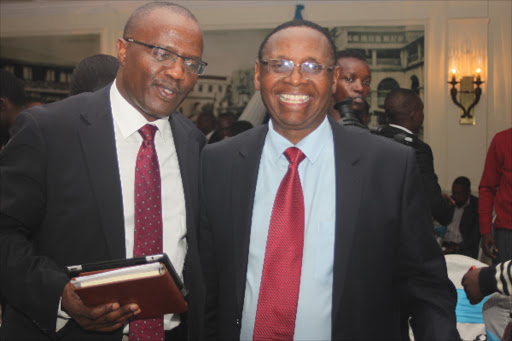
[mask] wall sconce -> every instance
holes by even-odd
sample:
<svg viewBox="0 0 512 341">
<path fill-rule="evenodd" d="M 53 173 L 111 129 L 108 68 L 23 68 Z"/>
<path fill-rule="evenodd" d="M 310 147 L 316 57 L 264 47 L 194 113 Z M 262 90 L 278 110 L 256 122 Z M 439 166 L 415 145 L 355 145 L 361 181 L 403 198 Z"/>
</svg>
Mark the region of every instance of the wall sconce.
<svg viewBox="0 0 512 341">
<path fill-rule="evenodd" d="M 462 76 L 459 83 L 456 79 L 456 69 L 451 69 L 452 77 L 450 82 L 447 82 L 453 86 L 450 90 L 450 94 L 453 102 L 461 109 L 460 122 L 462 124 L 474 124 L 474 113 L 473 109 L 479 101 L 481 96 L 482 90 L 479 86 L 484 83 L 481 79 L 480 72 L 481 74 L 481 69 L 477 69 L 476 81 L 474 76 Z M 457 94 L 460 92 L 460 101 L 457 100 Z M 458 90 L 455 86 L 460 83 L 460 90 Z"/>
<path fill-rule="evenodd" d="M 472 49 L 467 47 L 451 54 L 450 68 L 449 73 L 450 74 L 448 84 L 451 84 L 450 94 L 453 103 L 460 108 L 459 123 L 473 125 L 475 124 L 474 111 L 474 107 L 479 103 L 482 93 L 481 85 L 485 82 L 482 79 L 484 55 L 481 51 L 476 52 Z M 459 83 L 459 89 L 455 86 Z"/>
</svg>

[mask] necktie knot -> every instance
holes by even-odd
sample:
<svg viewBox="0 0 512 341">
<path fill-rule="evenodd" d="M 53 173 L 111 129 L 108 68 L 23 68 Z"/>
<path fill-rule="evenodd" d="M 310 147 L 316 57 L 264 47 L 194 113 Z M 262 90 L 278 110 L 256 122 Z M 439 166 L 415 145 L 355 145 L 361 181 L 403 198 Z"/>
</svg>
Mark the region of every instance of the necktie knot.
<svg viewBox="0 0 512 341">
<path fill-rule="evenodd" d="M 291 147 L 287 149 L 284 152 L 285 157 L 287 158 L 290 164 L 296 167 L 305 159 L 305 154 L 299 149 L 295 147 Z"/>
<path fill-rule="evenodd" d="M 147 124 L 138 130 L 139 133 L 142 137 L 144 141 L 152 142 L 154 139 L 156 132 L 158 129 L 156 126 L 148 124 Z"/>
</svg>

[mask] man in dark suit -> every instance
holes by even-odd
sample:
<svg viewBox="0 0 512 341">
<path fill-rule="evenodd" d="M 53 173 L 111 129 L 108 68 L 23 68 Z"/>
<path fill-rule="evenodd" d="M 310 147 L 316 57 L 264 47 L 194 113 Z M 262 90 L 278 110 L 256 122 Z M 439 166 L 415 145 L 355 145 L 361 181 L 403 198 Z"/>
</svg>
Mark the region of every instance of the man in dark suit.
<svg viewBox="0 0 512 341">
<path fill-rule="evenodd" d="M 479 250 L 480 239 L 478 205 L 478 198 L 471 194 L 471 185 L 470 181 L 467 177 L 461 176 L 455 179 L 452 185 L 452 197 L 456 204 L 451 210 L 452 216 L 451 222 L 447 225 L 447 229 L 443 239 L 444 252 L 447 254 L 454 253 L 465 255 L 477 259 Z"/>
<path fill-rule="evenodd" d="M 421 140 L 418 136 L 422 126 L 424 118 L 424 106 L 419 96 L 412 90 L 399 88 L 393 90 L 386 96 L 385 103 L 385 111 L 390 125 L 381 128 L 379 134 L 414 148 L 416 152 L 416 157 L 422 180 L 423 185 L 427 195 L 429 204 L 433 218 L 443 225 L 448 224 L 451 220 L 451 208 L 454 204 L 453 200 L 447 195 L 442 194 L 434 168 L 433 155 L 432 151 L 429 145 Z"/>
<path fill-rule="evenodd" d="M 157 223 L 163 231 L 157 239 L 162 241 L 161 251 L 168 253 L 177 270 L 190 290 L 188 316 L 165 315 L 158 328 L 165 329 L 165 339 L 186 339 L 188 321 L 189 339 L 197 338 L 200 326 L 195 323 L 200 315 L 202 287 L 196 237 L 199 209 L 198 196 L 199 154 L 206 141 L 204 137 L 189 120 L 175 110 L 192 89 L 206 65 L 201 59 L 203 47 L 202 32 L 194 16 L 184 7 L 169 3 L 149 3 L 136 10 L 128 20 L 124 32 L 117 44 L 120 67 L 114 84 L 93 93 L 85 93 L 51 104 L 22 112 L 15 123 L 13 137 L 0 156 L 0 289 L 6 300 L 3 322 L 0 331 L 0 340 L 120 340 L 128 331 L 128 320 L 136 320 L 141 310 L 136 304 L 120 305 L 105 298 L 105 305 L 86 307 L 74 292 L 64 269 L 68 265 L 119 259 L 136 255 L 134 230 L 141 224 L 135 219 L 138 191 L 135 185 L 137 158 L 141 151 L 149 148 L 156 160 L 150 167 L 157 167 L 160 195 Z M 145 129 L 155 132 L 152 142 L 141 133 Z"/>
<path fill-rule="evenodd" d="M 323 27 L 300 19 L 276 27 L 262 43 L 255 68 L 255 86 L 260 92 L 271 118 L 270 123 L 204 148 L 201 159 L 201 221 L 199 237 L 200 252 L 207 291 L 206 304 L 206 332 L 209 339 L 228 340 L 326 340 L 379 340 L 400 338 L 400 299 L 407 300 L 412 308 L 412 322 L 417 340 L 458 340 L 455 318 L 455 290 L 448 278 L 443 255 L 434 237 L 423 195 L 417 191 L 420 181 L 413 150 L 363 130 L 343 127 L 327 116 L 339 69 L 335 66 L 334 43 Z"/>
</svg>

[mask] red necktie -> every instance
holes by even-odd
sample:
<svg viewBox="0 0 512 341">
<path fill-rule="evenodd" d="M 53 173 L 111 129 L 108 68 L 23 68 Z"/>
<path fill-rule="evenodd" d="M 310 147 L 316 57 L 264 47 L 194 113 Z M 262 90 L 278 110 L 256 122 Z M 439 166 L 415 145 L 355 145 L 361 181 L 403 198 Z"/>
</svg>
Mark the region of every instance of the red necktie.
<svg viewBox="0 0 512 341">
<path fill-rule="evenodd" d="M 157 126 L 147 124 L 138 131 L 143 139 L 142 143 L 137 156 L 135 174 L 135 216 L 134 249 L 133 253 L 134 257 L 143 256 L 162 253 L 162 225 L 161 202 L 161 183 L 158 159 L 155 148 L 154 139 L 157 128 Z M 164 340 L 164 335 L 163 316 L 156 318 L 130 321 L 130 341 L 141 340 Z"/>
<path fill-rule="evenodd" d="M 292 147 L 287 149 L 284 153 L 290 164 L 277 192 L 272 212 L 268 234 L 260 291 L 255 322 L 253 340 L 292 340 L 294 335 L 302 262 L 304 238 L 304 201 L 298 169 L 299 164 L 306 157 L 298 148 Z"/>
</svg>

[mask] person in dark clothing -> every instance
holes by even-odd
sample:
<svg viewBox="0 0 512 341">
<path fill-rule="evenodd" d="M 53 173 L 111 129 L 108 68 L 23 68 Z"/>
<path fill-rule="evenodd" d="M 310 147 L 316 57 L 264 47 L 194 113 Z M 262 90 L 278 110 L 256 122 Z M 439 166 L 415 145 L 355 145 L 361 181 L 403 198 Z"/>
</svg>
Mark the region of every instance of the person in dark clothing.
<svg viewBox="0 0 512 341">
<path fill-rule="evenodd" d="M 0 151 L 9 140 L 10 136 L 9 129 L 13 124 L 16 116 L 26 108 L 27 100 L 23 85 L 23 82 L 14 75 L 6 70 L 0 70 Z"/>
<path fill-rule="evenodd" d="M 389 125 L 384 127 L 377 132 L 379 134 L 403 144 L 410 146 L 415 149 L 417 165 L 420 171 L 422 183 L 430 211 L 431 216 L 441 224 L 445 225 L 449 223 L 452 217 L 451 208 L 455 203 L 450 199 L 451 204 L 444 198 L 450 198 L 442 194 L 434 169 L 433 160 L 433 154 L 429 145 L 421 140 L 417 135 L 420 131 L 424 118 L 424 106 L 419 96 L 411 90 L 401 88 L 392 90 L 385 98 L 385 112 L 388 118 Z M 409 305 L 406 301 L 401 301 L 401 330 L 402 340 L 409 340 L 409 320 L 410 312 Z"/>
<path fill-rule="evenodd" d="M 119 63 L 118 59 L 110 55 L 102 54 L 98 54 L 86 58 L 79 62 L 73 71 L 70 81 L 70 95 L 76 95 L 85 92 L 94 92 L 104 87 L 113 82 L 116 77 L 117 72 L 119 68 Z"/>
<path fill-rule="evenodd" d="M 433 158 L 433 154 L 429 145 L 421 140 L 417 135 L 420 131 L 424 118 L 424 106 L 419 96 L 411 90 L 405 89 L 394 89 L 386 96 L 385 103 L 385 111 L 388 118 L 389 125 L 380 129 L 379 134 L 415 148 L 417 161 L 433 218 L 443 225 L 450 223 L 452 216 L 451 207 L 456 203 L 447 195 L 443 195 L 440 187 L 438 183 L 438 178 L 434 170 Z"/>
<path fill-rule="evenodd" d="M 452 214 L 452 221 L 447 225 L 447 229 L 443 239 L 443 247 L 445 254 L 455 253 L 465 255 L 477 259 L 478 255 L 480 238 L 479 227 L 478 198 L 471 194 L 471 185 L 470 181 L 467 177 L 461 176 L 455 179 L 452 186 L 452 197 L 456 204 L 451 210 Z"/>
</svg>

